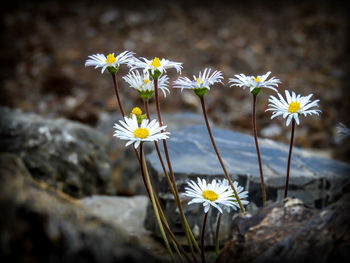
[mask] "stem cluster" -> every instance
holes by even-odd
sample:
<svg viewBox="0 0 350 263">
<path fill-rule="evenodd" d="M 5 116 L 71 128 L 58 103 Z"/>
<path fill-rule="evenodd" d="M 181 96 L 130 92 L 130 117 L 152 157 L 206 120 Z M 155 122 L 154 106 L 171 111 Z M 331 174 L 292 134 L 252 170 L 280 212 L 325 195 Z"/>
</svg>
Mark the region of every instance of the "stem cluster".
<svg viewBox="0 0 350 263">
<path fill-rule="evenodd" d="M 143 150 L 143 143 L 140 144 L 140 153 L 134 148 L 136 156 L 140 164 L 143 181 L 153 208 L 160 232 L 171 259 L 175 263 L 175 258 L 171 247 L 168 240 L 169 236 L 173 247 L 181 263 L 184 262 L 183 257 L 185 257 L 188 262 L 197 262 L 196 253 L 194 247 L 200 255 L 201 254 L 201 250 L 198 245 L 191 230 L 184 214 L 179 195 L 168 151 L 166 140 L 163 140 L 163 144 L 169 171 L 169 174 L 166 168 L 161 153 L 158 142 L 154 142 L 155 146 L 163 171 L 175 200 L 178 207 L 184 228 L 187 240 L 192 256 L 192 261 L 188 256 L 186 252 L 170 229 L 155 192 L 154 192 L 148 172 Z M 124 118 L 125 112 L 121 103 L 118 86 L 115 74 L 111 74 L 120 112 Z M 162 123 L 159 105 L 158 94 L 157 79 L 154 80 L 155 90 L 155 97 L 158 120 L 161 127 Z M 148 100 L 144 100 L 144 105 L 146 113 L 148 119 L 150 119 L 149 105 Z"/>
</svg>

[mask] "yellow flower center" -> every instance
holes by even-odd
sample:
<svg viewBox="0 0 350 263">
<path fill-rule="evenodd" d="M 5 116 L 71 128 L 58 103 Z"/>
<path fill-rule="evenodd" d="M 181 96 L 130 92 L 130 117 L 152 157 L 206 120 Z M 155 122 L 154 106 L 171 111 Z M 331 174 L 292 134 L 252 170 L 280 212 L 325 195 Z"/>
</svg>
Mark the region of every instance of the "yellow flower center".
<svg viewBox="0 0 350 263">
<path fill-rule="evenodd" d="M 261 81 L 260 77 L 253 77 L 253 78 L 255 82 L 255 84 L 256 84 Z"/>
<path fill-rule="evenodd" d="M 155 57 L 153 60 L 151 65 L 155 68 L 157 68 L 161 65 L 160 60 L 158 57 Z"/>
<path fill-rule="evenodd" d="M 145 79 L 144 81 L 144 85 L 145 83 L 146 85 L 149 83 L 149 79 Z"/>
<path fill-rule="evenodd" d="M 148 137 L 149 133 L 149 131 L 145 128 L 139 128 L 134 131 L 134 136 L 137 138 L 144 139 Z"/>
<path fill-rule="evenodd" d="M 198 84 L 204 83 L 203 82 L 203 80 L 202 82 L 199 76 L 197 79 Z"/>
<path fill-rule="evenodd" d="M 217 200 L 219 196 L 218 195 L 218 194 L 211 190 L 205 190 L 204 192 L 203 190 L 202 196 L 206 199 L 212 201 L 213 201 Z"/>
<path fill-rule="evenodd" d="M 106 62 L 110 64 L 111 66 L 116 60 L 116 59 L 114 55 L 115 54 L 109 54 L 106 59 Z"/>
<path fill-rule="evenodd" d="M 132 117 L 135 113 L 136 116 L 140 116 L 142 114 L 142 110 L 138 107 L 134 107 L 132 111 L 131 112 L 130 117 Z"/>
<path fill-rule="evenodd" d="M 299 109 L 300 111 L 300 103 L 298 102 L 292 102 L 289 104 L 288 111 L 288 112 L 292 113 L 296 113 Z"/>
</svg>

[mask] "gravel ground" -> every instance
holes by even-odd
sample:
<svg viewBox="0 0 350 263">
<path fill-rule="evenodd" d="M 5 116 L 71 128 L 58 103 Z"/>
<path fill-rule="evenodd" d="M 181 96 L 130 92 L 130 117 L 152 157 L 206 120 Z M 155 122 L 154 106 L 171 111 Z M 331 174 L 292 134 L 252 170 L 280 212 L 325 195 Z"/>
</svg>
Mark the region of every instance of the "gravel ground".
<svg viewBox="0 0 350 263">
<path fill-rule="evenodd" d="M 313 93 L 315 99 L 320 99 L 321 116 L 304 119 L 296 132 L 295 145 L 333 154 L 337 158 L 348 160 L 349 147 L 334 144 L 335 127 L 339 121 L 349 124 L 349 92 L 345 92 L 349 85 L 348 68 L 349 64 L 346 33 L 349 28 L 346 7 L 335 1 L 266 1 L 261 2 L 203 1 L 153 1 L 149 2 L 101 1 L 13 2 L 1 11 L 3 35 L 0 52 L 2 64 L 0 89 L 1 93 L 0 104 L 35 112 L 51 117 L 58 116 L 80 121 L 95 126 L 99 113 L 115 111 L 116 105 L 110 76 L 92 68 L 85 68 L 84 63 L 88 55 L 99 53 L 121 52 L 126 49 L 134 51 L 136 55 L 151 58 L 157 56 L 184 63 L 183 75 L 191 76 L 206 67 L 221 70 L 225 78 L 225 85 L 215 87 L 205 96 L 210 117 L 218 127 L 251 133 L 251 94 L 239 88 L 230 88 L 227 84 L 229 78 L 236 74 L 260 75 L 270 71 L 283 82 L 279 90 L 289 89 L 305 95 Z M 280 119 L 270 121 L 270 113 L 265 113 L 268 96 L 272 93 L 268 90 L 258 97 L 258 125 L 260 135 L 288 143 L 290 129 Z M 165 112 L 186 111 L 201 112 L 199 101 L 191 92 L 182 92 L 174 89 L 161 105 Z M 135 105 L 141 105 L 136 93 L 129 88 L 124 81 L 119 80 L 122 98 L 126 109 L 130 110 Z M 120 68 L 119 77 L 127 73 L 127 68 Z M 177 75 L 169 70 L 169 77 L 174 81 Z"/>
</svg>

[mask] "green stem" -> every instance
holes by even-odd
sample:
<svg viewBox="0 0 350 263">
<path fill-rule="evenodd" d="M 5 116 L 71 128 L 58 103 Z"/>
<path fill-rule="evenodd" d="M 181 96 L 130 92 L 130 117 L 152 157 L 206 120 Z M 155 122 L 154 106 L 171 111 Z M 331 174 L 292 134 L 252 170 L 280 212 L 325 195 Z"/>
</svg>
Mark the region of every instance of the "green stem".
<svg viewBox="0 0 350 263">
<path fill-rule="evenodd" d="M 153 192 L 158 210 L 159 211 L 161 220 L 164 227 L 168 233 L 168 234 L 171 238 L 171 241 L 177 254 L 180 259 L 181 262 L 183 262 L 183 260 L 178 250 L 179 248 L 189 262 L 190 262 L 190 260 L 187 255 L 187 254 L 181 245 L 177 240 L 175 236 L 170 229 L 164 214 L 164 212 L 163 212 L 158 199 L 154 191 Z M 150 190 L 147 185 L 143 169 L 141 169 L 142 176 L 145 187 L 147 191 L 148 196 L 151 202 Z"/>
<path fill-rule="evenodd" d="M 175 195 L 174 192 L 175 191 L 170 180 L 169 176 L 164 163 L 160 150 L 159 145 L 157 141 L 154 141 L 155 146 L 157 153 L 159 159 L 163 170 L 163 172 L 167 181 L 171 191 L 173 195 Z M 146 112 L 147 117 L 150 121 L 149 103 L 148 100 L 144 100 L 144 105 Z"/>
<path fill-rule="evenodd" d="M 171 231 L 161 207 L 158 199 L 155 192 L 153 190 L 153 193 L 156 203 L 158 211 L 159 211 L 161 220 L 164 227 L 168 233 L 168 234 L 171 238 L 171 241 L 174 248 L 181 262 L 184 263 L 184 261 L 179 250 L 179 248 L 184 255 L 188 262 L 192 262 L 191 261 L 187 255 L 187 254 L 181 245 L 177 240 L 175 236 L 172 231 Z"/>
<path fill-rule="evenodd" d="M 295 121 L 293 118 L 292 123 L 292 127 L 291 136 L 289 152 L 287 168 L 287 172 L 286 181 L 285 189 L 284 198 L 287 198 L 288 192 L 289 180 L 290 170 L 291 158 L 293 145 L 294 135 L 295 125 Z"/>
<path fill-rule="evenodd" d="M 253 95 L 253 110 L 252 115 L 253 131 L 256 148 L 258 159 L 260 175 L 261 185 L 261 186 L 263 201 L 264 206 L 266 202 L 266 192 L 265 188 L 263 172 L 261 158 L 258 141 L 257 135 L 256 120 L 256 101 L 257 95 Z"/>
<path fill-rule="evenodd" d="M 208 215 L 208 211 L 207 213 L 205 213 L 203 221 L 201 236 L 201 255 L 202 263 L 205 263 L 206 262 L 205 257 L 204 241 L 205 233 L 206 223 Z"/>
<path fill-rule="evenodd" d="M 205 105 L 204 98 L 202 97 L 200 97 L 201 104 L 204 117 L 207 129 L 214 149 L 216 153 L 218 159 L 220 163 L 225 175 L 233 191 L 239 205 L 242 213 L 246 212 L 245 211 L 238 194 L 228 173 L 222 159 L 218 150 L 213 136 L 212 133 L 208 118 Z"/>
<path fill-rule="evenodd" d="M 219 238 L 220 226 L 222 214 L 220 213 L 218 213 L 217 225 L 216 229 L 215 244 L 215 248 L 216 254 L 218 257 L 220 253 L 219 246 Z"/>
<path fill-rule="evenodd" d="M 163 225 L 161 221 L 158 209 L 156 203 L 155 198 L 153 193 L 152 195 L 153 190 L 148 173 L 147 167 L 144 156 L 143 149 L 143 143 L 141 143 L 140 146 L 141 170 L 142 168 L 143 172 L 143 173 L 145 177 L 145 181 L 147 186 L 150 191 L 150 196 L 152 204 L 155 214 L 158 225 L 163 239 L 166 247 L 173 262 L 175 262 L 175 259 L 172 251 L 167 239 L 166 235 L 164 231 Z"/>
<path fill-rule="evenodd" d="M 158 156 L 159 159 L 164 173 L 166 179 L 173 195 L 174 195 L 174 189 L 170 180 L 169 176 L 165 167 L 163 159 L 161 155 L 160 149 L 157 141 L 154 141 L 155 146 Z M 144 100 L 144 105 L 147 117 L 150 120 L 149 104 L 148 100 Z M 188 261 L 188 259 L 187 254 L 183 251 L 185 250 L 181 250 L 185 256 Z M 180 249 L 182 248 L 181 244 L 180 246 L 179 245 Z"/>
<path fill-rule="evenodd" d="M 166 158 L 173 187 L 174 191 L 173 194 L 180 214 L 186 237 L 192 256 L 195 262 L 197 262 L 194 250 L 192 245 L 192 243 L 200 254 L 200 250 L 201 251 L 195 239 L 194 238 L 192 239 L 191 235 L 193 235 L 185 216 L 183 210 L 179 196 L 178 190 L 175 179 L 170 159 L 166 140 L 164 138 L 163 142 L 163 146 Z M 162 122 L 159 103 L 158 88 L 158 80 L 154 78 L 155 100 L 156 108 L 158 121 L 160 126 L 162 126 Z"/>
<path fill-rule="evenodd" d="M 182 247 L 176 239 L 174 234 L 171 231 L 168 225 L 165 217 L 163 212 L 160 207 L 158 199 L 155 196 L 157 204 L 157 207 L 161 214 L 161 219 L 162 223 L 166 229 L 170 237 L 174 247 L 179 257 L 181 262 L 183 262 L 183 260 L 179 251 L 178 248 L 179 247 L 189 261 L 189 259 L 186 253 Z M 125 115 L 125 111 L 124 113 L 123 107 L 121 103 L 119 93 L 118 86 L 115 74 L 111 74 L 112 76 L 115 92 L 117 99 L 119 108 L 121 113 L 124 118 Z M 142 176 L 150 199 L 151 200 L 150 190 L 147 186 L 146 180 L 144 175 L 144 171 L 141 167 Z M 142 166 L 142 163 L 138 152 L 134 147 L 135 154 L 141 166 Z"/>
</svg>

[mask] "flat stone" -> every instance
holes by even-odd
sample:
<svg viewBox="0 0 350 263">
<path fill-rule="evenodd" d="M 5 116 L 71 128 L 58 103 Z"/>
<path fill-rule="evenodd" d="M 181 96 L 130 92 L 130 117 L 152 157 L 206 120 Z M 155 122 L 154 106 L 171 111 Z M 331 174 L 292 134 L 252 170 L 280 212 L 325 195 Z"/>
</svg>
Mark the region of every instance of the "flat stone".
<svg viewBox="0 0 350 263">
<path fill-rule="evenodd" d="M 347 176 L 350 172 L 350 166 L 342 162 L 319 156 L 309 151 L 294 147 L 293 151 L 290 174 L 289 195 L 300 199 L 307 203 L 313 203 L 322 198 L 329 198 L 347 180 Z M 171 137 L 168 141 L 169 152 L 178 186 L 181 190 L 188 180 L 200 177 L 210 180 L 223 177 L 223 172 L 209 139 L 206 126 L 192 126 L 184 129 L 172 132 Z M 250 200 L 261 206 L 261 194 L 254 191 L 260 191 L 260 176 L 255 146 L 253 137 L 241 133 L 213 128 L 213 135 L 226 167 L 233 180 L 237 180 L 244 188 L 250 192 Z M 268 194 L 268 200 L 278 201 L 283 198 L 286 171 L 289 146 L 272 140 L 259 138 L 259 142 L 264 174 L 264 179 Z M 168 189 L 157 154 L 154 150 L 148 157 L 150 172 L 156 180 L 156 186 L 161 193 L 167 193 Z M 306 195 L 298 190 L 306 189 L 314 191 Z"/>
<path fill-rule="evenodd" d="M 135 153 L 132 147 L 125 147 L 125 141 L 120 140 L 113 136 L 114 131 L 113 126 L 115 123 L 122 119 L 121 114 L 115 112 L 111 113 L 101 113 L 99 116 L 99 120 L 97 124 L 96 129 L 105 135 L 108 139 L 107 150 L 112 161 L 113 179 L 116 183 L 117 190 L 118 194 L 131 196 L 141 194 L 146 195 L 144 184 L 141 175 L 141 171 L 135 155 Z M 189 126 L 201 124 L 203 121 L 203 116 L 188 112 L 182 112 L 184 113 L 170 114 L 164 114 L 163 117 L 166 121 L 167 129 L 170 131 L 179 130 Z M 152 152 L 154 148 L 154 143 L 146 143 L 144 148 L 146 153 Z M 152 119 L 156 118 L 156 115 L 151 114 Z"/>
<path fill-rule="evenodd" d="M 335 194 L 348 179 L 350 172 L 350 166 L 342 162 L 320 156 L 312 152 L 294 147 L 290 173 L 289 196 L 298 198 L 308 205 L 320 208 L 325 206 L 330 198 Z M 189 180 L 194 180 L 198 177 L 208 180 L 225 178 L 222 169 L 212 146 L 205 126 L 190 126 L 183 129 L 174 131 L 170 129 L 171 137 L 167 141 L 170 156 L 176 180 L 180 193 L 184 193 L 184 188 Z M 255 145 L 253 137 L 241 133 L 213 128 L 213 135 L 226 167 L 232 179 L 238 181 L 249 193 L 250 204 L 248 210 L 262 206 L 262 200 L 259 169 Z M 275 202 L 283 199 L 289 146 L 272 140 L 259 138 L 259 142 L 262 159 L 264 178 L 267 195 L 267 200 Z M 147 156 L 150 175 L 154 186 L 164 207 L 165 213 L 174 232 L 181 235 L 182 231 L 181 221 L 155 150 Z M 181 195 L 185 213 L 190 225 L 195 233 L 201 228 L 203 214 L 202 205 L 187 205 L 189 199 Z M 208 219 L 207 242 L 213 246 L 217 213 L 213 208 L 212 214 Z M 231 235 L 230 230 L 233 226 L 232 219 L 233 214 L 223 216 L 222 225 L 227 227 L 220 232 L 222 240 L 227 240 Z M 156 231 L 150 209 L 146 224 L 147 228 Z"/>
<path fill-rule="evenodd" d="M 165 259 L 170 261 L 167 251 L 161 242 L 151 235 L 153 233 L 145 228 L 144 224 L 148 202 L 148 197 L 143 195 L 130 197 L 114 196 L 97 196 L 87 197 L 79 200 L 81 204 L 99 218 L 105 221 L 113 224 L 117 227 L 124 230 L 126 235 L 131 239 L 135 240 L 150 253 L 160 259 Z"/>
<path fill-rule="evenodd" d="M 146 209 L 148 202 L 148 197 L 143 195 L 130 197 L 114 196 L 103 196 L 95 195 L 90 197 L 86 197 L 79 200 L 82 205 L 87 208 L 96 215 L 107 220 L 112 222 L 117 225 L 122 226 L 125 231 L 131 236 L 136 237 L 140 237 L 151 233 L 145 229 L 143 223 L 145 219 L 146 213 Z"/>
</svg>

